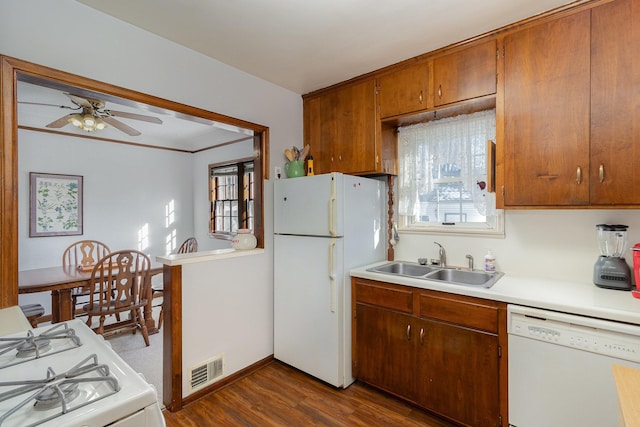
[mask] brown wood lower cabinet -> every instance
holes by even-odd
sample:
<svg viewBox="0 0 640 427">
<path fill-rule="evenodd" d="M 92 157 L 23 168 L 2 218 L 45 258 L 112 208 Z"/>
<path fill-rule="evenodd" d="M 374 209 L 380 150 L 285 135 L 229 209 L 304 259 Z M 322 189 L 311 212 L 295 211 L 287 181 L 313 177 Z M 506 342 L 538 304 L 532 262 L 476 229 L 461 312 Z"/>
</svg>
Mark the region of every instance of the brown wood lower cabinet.
<svg viewBox="0 0 640 427">
<path fill-rule="evenodd" d="M 506 355 L 506 308 L 504 303 L 362 279 L 352 278 L 353 302 L 353 369 L 357 379 L 407 400 L 462 425 L 475 426 L 499 426 L 507 421 Z"/>
</svg>

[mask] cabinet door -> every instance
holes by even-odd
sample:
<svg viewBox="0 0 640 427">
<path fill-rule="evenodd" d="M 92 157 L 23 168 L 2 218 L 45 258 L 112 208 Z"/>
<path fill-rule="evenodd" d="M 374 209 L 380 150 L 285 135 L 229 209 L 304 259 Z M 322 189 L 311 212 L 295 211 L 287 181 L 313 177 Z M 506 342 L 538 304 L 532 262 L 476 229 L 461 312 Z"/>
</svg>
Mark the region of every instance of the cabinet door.
<svg viewBox="0 0 640 427">
<path fill-rule="evenodd" d="M 640 187 L 640 168 L 637 163 L 640 158 L 640 24 L 640 0 L 618 0 L 592 9 L 592 18 L 591 41 L 592 45 L 591 76 L 592 81 L 591 104 L 591 153 L 590 196 L 591 204 L 599 205 L 622 204 L 640 204 L 640 192 L 635 190 Z"/>
<path fill-rule="evenodd" d="M 419 378 L 417 386 L 418 404 L 466 425 L 477 426 L 498 426 L 500 417 L 500 390 L 498 340 L 497 335 L 471 329 L 434 321 L 422 320 L 418 325 L 417 337 Z"/>
<path fill-rule="evenodd" d="M 378 78 L 378 98 L 381 118 L 419 111 L 427 108 L 428 80 L 428 62 L 423 62 L 417 64 L 411 65 L 396 71 L 383 75 Z"/>
<path fill-rule="evenodd" d="M 434 59 L 434 106 L 438 106 L 482 96 L 496 93 L 496 40 L 491 40 L 486 42 Z"/>
<path fill-rule="evenodd" d="M 336 95 L 335 91 L 331 91 L 324 94 L 310 98 L 304 98 L 304 135 L 305 145 L 310 144 L 310 153 L 314 159 L 314 173 L 317 174 L 327 173 L 333 171 L 331 159 L 332 151 L 332 144 L 336 137 L 336 119 L 335 115 L 336 103 Z"/>
<path fill-rule="evenodd" d="M 373 78 L 365 81 L 338 88 L 336 92 L 336 136 L 332 150 L 332 157 L 335 171 L 354 174 L 377 171 L 379 156 L 376 137 L 375 88 L 375 82 Z"/>
<path fill-rule="evenodd" d="M 389 310 L 370 306 L 358 303 L 356 307 L 356 319 L 357 375 L 358 379 L 409 399 L 413 400 L 415 393 L 415 342 L 414 318 Z"/>
<path fill-rule="evenodd" d="M 504 100 L 505 206 L 544 206 L 585 205 L 589 203 L 590 51 L 590 11 L 587 10 L 528 28 L 504 37 Z"/>
</svg>

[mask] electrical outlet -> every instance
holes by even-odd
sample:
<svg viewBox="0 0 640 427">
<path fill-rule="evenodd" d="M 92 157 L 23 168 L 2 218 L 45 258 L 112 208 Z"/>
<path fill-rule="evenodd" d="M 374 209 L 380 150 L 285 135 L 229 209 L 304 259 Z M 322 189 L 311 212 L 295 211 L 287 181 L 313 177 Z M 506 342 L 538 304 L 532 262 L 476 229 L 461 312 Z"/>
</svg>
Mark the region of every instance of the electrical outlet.
<svg viewBox="0 0 640 427">
<path fill-rule="evenodd" d="M 281 178 L 281 168 L 279 167 L 275 167 L 274 172 L 276 180 Z"/>
</svg>

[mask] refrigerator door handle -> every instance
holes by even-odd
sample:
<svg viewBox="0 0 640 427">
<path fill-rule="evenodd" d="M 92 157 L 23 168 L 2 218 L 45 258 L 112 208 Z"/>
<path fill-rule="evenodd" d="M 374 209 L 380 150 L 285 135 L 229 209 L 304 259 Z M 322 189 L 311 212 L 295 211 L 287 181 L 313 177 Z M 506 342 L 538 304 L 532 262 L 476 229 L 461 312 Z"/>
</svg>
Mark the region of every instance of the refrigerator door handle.
<svg viewBox="0 0 640 427">
<path fill-rule="evenodd" d="M 331 193 L 329 201 L 329 235 L 333 237 L 337 236 L 337 231 L 336 231 L 334 214 L 336 201 L 336 181 L 334 177 L 332 177 L 331 184 Z"/>
<path fill-rule="evenodd" d="M 336 302 L 337 298 L 336 291 L 336 276 L 334 268 L 334 260 L 335 248 L 336 242 L 332 240 L 329 245 L 329 274 L 330 284 L 331 312 L 336 312 Z"/>
<path fill-rule="evenodd" d="M 336 199 L 335 195 L 332 195 L 329 200 L 329 232 L 330 236 L 335 237 L 337 233 L 336 232 L 334 218 L 334 210 Z"/>
</svg>

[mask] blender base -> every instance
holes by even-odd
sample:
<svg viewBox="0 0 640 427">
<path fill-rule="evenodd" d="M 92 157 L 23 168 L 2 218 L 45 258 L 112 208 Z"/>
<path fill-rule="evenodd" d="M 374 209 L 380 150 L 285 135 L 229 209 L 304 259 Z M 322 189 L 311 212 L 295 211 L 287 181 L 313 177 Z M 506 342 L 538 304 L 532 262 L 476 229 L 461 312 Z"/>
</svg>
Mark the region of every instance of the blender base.
<svg viewBox="0 0 640 427">
<path fill-rule="evenodd" d="M 602 288 L 621 290 L 631 290 L 632 285 L 631 272 L 624 258 L 600 256 L 595 264 L 593 280 L 595 285 Z"/>
</svg>

